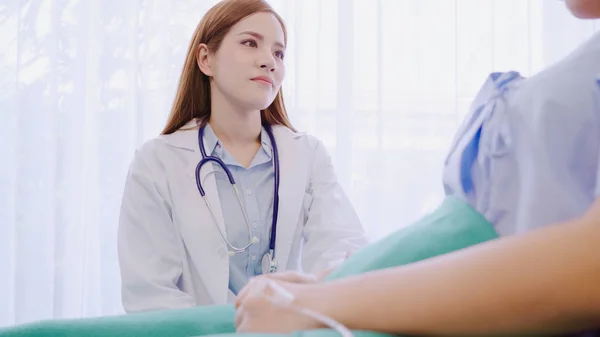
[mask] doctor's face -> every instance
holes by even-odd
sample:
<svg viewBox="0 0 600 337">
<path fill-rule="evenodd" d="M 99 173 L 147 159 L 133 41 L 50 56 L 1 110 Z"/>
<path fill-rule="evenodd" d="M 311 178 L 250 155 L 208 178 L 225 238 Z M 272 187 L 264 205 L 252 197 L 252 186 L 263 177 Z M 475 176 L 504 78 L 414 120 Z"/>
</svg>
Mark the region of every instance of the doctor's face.
<svg viewBox="0 0 600 337">
<path fill-rule="evenodd" d="M 246 17 L 233 26 L 225 36 L 217 52 L 208 51 L 205 62 L 206 67 L 201 69 L 211 80 L 211 97 L 221 96 L 231 103 L 244 109 L 262 110 L 268 107 L 273 101 L 280 88 L 285 75 L 284 58 L 284 33 L 281 25 L 277 18 L 270 13 L 261 12 Z M 201 52 L 199 63 L 203 62 Z"/>
<path fill-rule="evenodd" d="M 566 0 L 567 6 L 571 13 L 577 17 L 583 19 L 589 19 L 600 18 L 600 0 Z"/>
</svg>

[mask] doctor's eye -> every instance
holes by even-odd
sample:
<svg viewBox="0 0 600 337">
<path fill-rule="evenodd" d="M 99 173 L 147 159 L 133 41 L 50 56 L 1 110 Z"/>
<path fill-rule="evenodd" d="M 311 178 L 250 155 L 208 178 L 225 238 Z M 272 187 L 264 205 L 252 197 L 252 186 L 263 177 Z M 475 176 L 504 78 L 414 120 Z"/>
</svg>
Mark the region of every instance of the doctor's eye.
<svg viewBox="0 0 600 337">
<path fill-rule="evenodd" d="M 275 54 L 275 56 L 281 59 L 282 60 L 283 60 L 285 55 L 283 51 L 276 51 Z"/>
<path fill-rule="evenodd" d="M 249 39 L 251 40 L 246 40 L 242 42 L 242 44 L 247 46 L 250 47 L 257 47 L 257 44 L 255 40 L 253 40 Z"/>
</svg>

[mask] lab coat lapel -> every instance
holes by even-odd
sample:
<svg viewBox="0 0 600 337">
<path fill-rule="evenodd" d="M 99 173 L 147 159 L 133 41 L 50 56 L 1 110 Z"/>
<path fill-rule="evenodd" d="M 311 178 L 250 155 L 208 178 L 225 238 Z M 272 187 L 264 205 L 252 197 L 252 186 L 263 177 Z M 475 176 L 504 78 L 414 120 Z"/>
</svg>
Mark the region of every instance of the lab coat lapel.
<svg viewBox="0 0 600 337">
<path fill-rule="evenodd" d="M 219 227 L 224 234 L 226 234 L 226 229 L 224 225 L 224 219 L 216 184 L 216 179 L 214 173 L 216 169 L 214 162 L 208 162 L 202 166 L 199 176 L 211 209 Z M 198 128 L 183 132 L 173 134 L 172 145 L 193 151 L 188 157 L 188 165 L 185 173 L 193 180 L 193 186 L 196 186 L 196 172 L 197 166 L 202 157 L 198 143 Z M 200 210 L 203 220 L 210 221 L 205 223 L 215 223 L 204 201 L 196 187 L 196 192 L 204 207 Z M 203 139 L 204 146 L 208 155 L 210 155 L 211 151 L 207 142 Z M 182 128 L 186 129 L 192 127 L 196 124 L 195 119 Z"/>
<path fill-rule="evenodd" d="M 185 174 L 188 187 L 184 203 L 179 206 L 182 212 L 188 213 L 182 218 L 189 220 L 181 225 L 182 238 L 189 253 L 199 263 L 195 263 L 195 267 L 207 288 L 212 299 L 213 303 L 227 303 L 229 268 L 229 261 L 228 250 L 216 226 L 226 235 L 224 220 L 216 184 L 213 162 L 205 163 L 200 170 L 200 178 L 210 206 L 215 218 L 213 218 L 205 202 L 198 191 L 196 181 L 196 167 L 202 158 L 197 141 L 198 131 L 194 130 L 174 133 L 169 141 L 170 145 L 186 150 L 183 154 L 186 164 Z"/>
<path fill-rule="evenodd" d="M 202 265 L 195 265 L 209 289 L 219 289 L 209 294 L 215 303 L 227 303 L 229 268 L 229 260 L 228 249 L 221 236 L 219 229 L 227 236 L 222 209 L 217 188 L 214 172 L 213 162 L 209 162 L 203 165 L 200 171 L 200 177 L 210 209 L 207 206 L 196 187 L 196 166 L 202 158 L 198 150 L 195 160 L 190 161 L 187 171 L 190 183 L 195 187 L 196 191 L 194 200 L 195 206 L 194 217 L 197 223 L 187 227 L 188 233 L 183 236 L 185 242 L 187 237 L 196 244 L 186 244 L 191 254 L 197 257 L 206 256 L 205 262 L 200 260 Z M 198 244 L 199 240 L 203 243 Z"/>
<path fill-rule="evenodd" d="M 297 135 L 286 128 L 274 126 L 273 130 L 279 153 L 280 171 L 279 204 L 279 210 L 277 226 L 276 250 L 275 256 L 278 261 L 278 270 L 281 271 L 285 269 L 288 263 L 290 256 L 290 249 L 293 243 L 294 238 L 304 198 L 306 182 L 308 181 L 309 169 L 307 169 L 307 160 L 308 156 L 302 152 L 303 150 L 296 141 Z"/>
<path fill-rule="evenodd" d="M 210 207 L 210 211 L 200 194 L 197 192 L 203 207 L 201 207 L 200 211 L 203 223 L 210 223 L 219 228 L 226 237 L 226 228 L 224 224 L 224 218 L 216 183 L 215 172 L 216 170 L 214 162 L 208 162 L 203 165 L 200 171 L 200 180 Z M 196 176 L 197 162 L 191 162 L 188 167 L 187 172 L 188 174 L 193 180 L 194 185 L 196 186 Z M 198 163 L 202 158 L 202 156 L 197 157 Z M 216 219 L 217 224 L 213 224 Z M 215 219 L 211 216 L 214 215 Z M 210 213 L 211 209 L 213 213 Z"/>
</svg>

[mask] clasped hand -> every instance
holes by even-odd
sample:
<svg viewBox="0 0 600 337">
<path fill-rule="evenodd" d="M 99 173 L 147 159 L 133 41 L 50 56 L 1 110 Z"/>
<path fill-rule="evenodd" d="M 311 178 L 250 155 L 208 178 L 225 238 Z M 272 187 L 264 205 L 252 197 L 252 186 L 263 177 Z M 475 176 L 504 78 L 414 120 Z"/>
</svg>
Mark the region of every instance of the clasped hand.
<svg viewBox="0 0 600 337">
<path fill-rule="evenodd" d="M 322 327 L 317 321 L 298 312 L 289 306 L 283 306 L 274 302 L 269 296 L 271 289 L 266 289 L 266 296 L 253 296 L 251 295 L 264 290 L 256 288 L 261 285 L 260 278 L 267 278 L 275 283 L 293 295 L 294 299 L 290 306 L 303 306 L 304 294 L 310 291 L 311 286 L 320 281 L 327 273 L 325 273 L 319 277 L 312 275 L 293 272 L 282 272 L 271 274 L 258 276 L 250 280 L 238 295 L 236 302 L 236 309 L 235 324 L 237 333 L 290 333 L 295 331 L 316 329 Z"/>
</svg>

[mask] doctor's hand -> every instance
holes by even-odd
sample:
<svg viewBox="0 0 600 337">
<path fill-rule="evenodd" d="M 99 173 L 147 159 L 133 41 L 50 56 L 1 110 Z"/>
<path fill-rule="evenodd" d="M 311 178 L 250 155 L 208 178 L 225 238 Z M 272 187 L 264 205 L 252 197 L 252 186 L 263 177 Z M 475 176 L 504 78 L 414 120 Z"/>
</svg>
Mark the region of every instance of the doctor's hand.
<svg viewBox="0 0 600 337">
<path fill-rule="evenodd" d="M 277 303 L 269 297 L 272 293 L 271 288 L 262 289 L 260 283 L 253 279 L 248 284 L 239 294 L 236 301 L 236 309 L 235 324 L 237 333 L 290 333 L 296 331 L 322 328 L 321 324 L 312 318 L 297 312 L 293 307 L 297 306 L 301 307 L 305 305 L 302 302 L 301 294 L 310 289 L 302 289 L 311 285 L 286 282 L 273 280 L 276 284 L 291 293 L 295 298 L 290 306 Z M 253 295 L 264 291 L 264 295 Z"/>
<path fill-rule="evenodd" d="M 287 271 L 279 272 L 257 276 L 257 278 L 267 278 L 272 280 L 293 283 L 307 284 L 316 283 L 324 279 L 334 268 L 332 268 L 320 273 L 315 275 L 293 271 Z"/>
<path fill-rule="evenodd" d="M 330 268 L 315 275 L 293 271 L 286 271 L 269 274 L 265 274 L 257 277 L 266 277 L 270 279 L 277 280 L 294 283 L 314 283 L 322 281 L 328 275 L 339 266 L 332 266 Z M 345 259 L 347 259 L 352 254 L 347 251 Z"/>
</svg>

